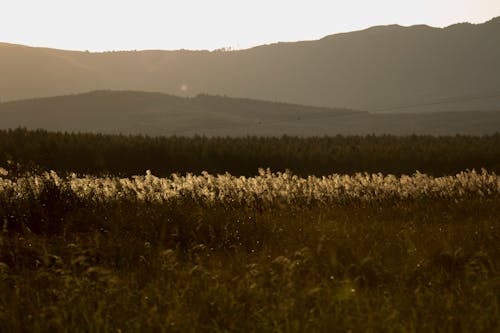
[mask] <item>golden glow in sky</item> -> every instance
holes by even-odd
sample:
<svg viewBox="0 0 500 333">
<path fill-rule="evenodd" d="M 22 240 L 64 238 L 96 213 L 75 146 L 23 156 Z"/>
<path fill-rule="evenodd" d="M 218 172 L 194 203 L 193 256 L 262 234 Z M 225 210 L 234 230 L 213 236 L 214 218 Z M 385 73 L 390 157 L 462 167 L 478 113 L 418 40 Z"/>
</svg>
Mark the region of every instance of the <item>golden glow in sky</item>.
<svg viewBox="0 0 500 333">
<path fill-rule="evenodd" d="M 500 15 L 500 0 L 301 0 L 256 0 L 250 1 L 228 0 L 136 0 L 0 0 L 0 41 L 35 46 L 43 46 L 66 49 L 99 51 L 110 50 L 157 49 L 215 49 L 224 47 L 245 48 L 274 42 L 318 39 L 331 34 L 363 29 L 375 25 L 396 24 L 405 25 L 424 24 L 439 27 L 461 22 L 481 23 Z"/>
</svg>

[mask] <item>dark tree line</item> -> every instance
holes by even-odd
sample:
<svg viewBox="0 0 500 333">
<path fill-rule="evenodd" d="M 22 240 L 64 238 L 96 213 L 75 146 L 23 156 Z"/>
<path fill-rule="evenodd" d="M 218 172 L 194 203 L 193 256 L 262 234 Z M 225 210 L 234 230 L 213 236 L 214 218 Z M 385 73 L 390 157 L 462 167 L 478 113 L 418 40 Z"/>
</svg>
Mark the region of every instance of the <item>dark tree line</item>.
<svg viewBox="0 0 500 333">
<path fill-rule="evenodd" d="M 259 167 L 269 168 L 273 171 L 283 171 L 287 169 L 298 175 L 325 175 L 333 173 L 377 172 L 397 174 L 410 174 L 418 171 L 434 175 L 452 174 L 466 169 L 483 168 L 495 172 L 500 172 L 500 134 L 479 137 L 473 136 L 447 136 L 443 137 L 425 136 L 345 136 L 300 138 L 287 136 L 279 137 L 210 138 L 206 137 L 158 137 L 65 133 L 56 133 L 39 130 L 16 129 L 12 130 L 0 130 L 0 166 L 21 172 L 33 170 L 42 171 L 51 169 L 61 173 L 72 172 L 98 175 L 107 174 L 126 176 L 144 173 L 148 169 L 158 176 L 166 176 L 172 173 L 200 172 L 205 170 L 211 173 L 230 173 L 236 175 L 255 175 Z"/>
</svg>

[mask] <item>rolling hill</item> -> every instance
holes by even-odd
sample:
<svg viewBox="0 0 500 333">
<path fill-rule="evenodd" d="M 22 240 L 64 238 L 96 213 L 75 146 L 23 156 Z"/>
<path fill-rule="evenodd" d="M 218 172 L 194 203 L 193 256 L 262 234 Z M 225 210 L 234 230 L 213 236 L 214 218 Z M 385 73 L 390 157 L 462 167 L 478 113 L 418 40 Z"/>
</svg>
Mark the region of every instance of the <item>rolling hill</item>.
<svg viewBox="0 0 500 333">
<path fill-rule="evenodd" d="M 22 127 L 57 131 L 159 135 L 183 135 L 234 136 L 257 135 L 268 136 L 291 135 L 308 136 L 346 134 L 395 134 L 399 135 L 416 134 L 490 134 L 500 130 L 500 111 L 471 111 L 412 113 L 386 113 L 382 114 L 344 109 L 338 109 L 217 96 L 201 95 L 194 97 L 182 97 L 158 93 L 126 91 L 93 91 L 82 94 L 33 99 L 0 103 L 0 129 Z"/>
<path fill-rule="evenodd" d="M 328 36 L 320 40 L 266 45 L 239 51 L 129 51 L 97 53 L 38 48 L 9 44 L 0 44 L 0 98 L 4 101 L 79 93 L 98 89 L 152 91 L 193 97 L 199 94 L 221 95 L 329 107 L 343 107 L 374 112 L 402 112 L 492 110 L 500 110 L 500 17 L 483 24 L 458 24 L 443 28 L 424 26 L 403 27 L 396 25 L 373 27 L 365 30 Z"/>
</svg>

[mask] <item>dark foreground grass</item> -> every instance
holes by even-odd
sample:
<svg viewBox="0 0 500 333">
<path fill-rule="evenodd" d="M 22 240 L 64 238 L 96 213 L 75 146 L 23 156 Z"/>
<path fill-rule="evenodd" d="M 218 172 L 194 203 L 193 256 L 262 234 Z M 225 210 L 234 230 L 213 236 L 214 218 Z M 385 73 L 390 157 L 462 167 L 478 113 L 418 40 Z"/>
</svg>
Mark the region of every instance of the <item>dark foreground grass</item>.
<svg viewBox="0 0 500 333">
<path fill-rule="evenodd" d="M 53 190 L 41 200 L 1 198 L 0 212 L 4 227 L 0 237 L 0 332 L 222 332 L 226 331 L 291 332 L 500 332 L 500 206 L 498 198 L 472 198 L 460 201 L 438 200 L 397 201 L 341 204 L 329 206 L 286 207 L 264 210 L 233 206 L 204 207 L 189 200 L 160 204 L 118 201 L 102 203 L 83 201 Z"/>
</svg>

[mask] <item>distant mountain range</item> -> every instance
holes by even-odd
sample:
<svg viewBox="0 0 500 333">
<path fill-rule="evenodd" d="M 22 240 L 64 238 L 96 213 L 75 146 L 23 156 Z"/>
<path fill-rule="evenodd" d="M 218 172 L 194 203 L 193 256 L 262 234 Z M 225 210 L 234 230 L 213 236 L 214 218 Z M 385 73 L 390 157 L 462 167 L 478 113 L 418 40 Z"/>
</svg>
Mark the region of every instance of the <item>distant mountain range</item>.
<svg viewBox="0 0 500 333">
<path fill-rule="evenodd" d="M 199 94 L 222 95 L 309 105 L 349 108 L 374 112 L 479 111 L 500 110 L 500 17 L 483 24 L 457 24 L 443 29 L 426 26 L 403 27 L 395 25 L 374 27 L 361 31 L 332 35 L 320 40 L 266 45 L 239 51 L 139 51 L 92 53 L 30 47 L 0 43 L 0 99 L 4 101 L 79 93 L 94 90 L 126 90 L 153 91 L 185 96 L 195 96 Z"/>
<path fill-rule="evenodd" d="M 362 111 L 305 106 L 283 103 L 205 95 L 199 95 L 195 97 L 181 97 L 157 93 L 126 91 L 95 91 L 82 94 L 24 100 L 0 103 L 0 129 L 23 127 L 31 129 L 41 128 L 54 131 L 87 132 L 116 134 L 179 135 L 237 136 L 253 135 L 264 136 L 290 135 L 309 136 L 347 134 L 394 134 L 398 135 L 419 134 L 471 134 L 478 135 L 494 133 L 500 131 L 500 111 L 466 111 L 445 112 L 374 114 Z"/>
</svg>

